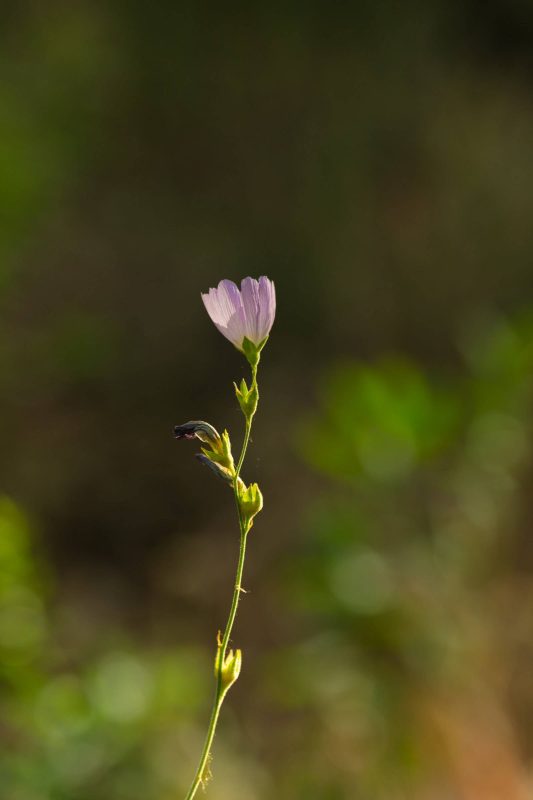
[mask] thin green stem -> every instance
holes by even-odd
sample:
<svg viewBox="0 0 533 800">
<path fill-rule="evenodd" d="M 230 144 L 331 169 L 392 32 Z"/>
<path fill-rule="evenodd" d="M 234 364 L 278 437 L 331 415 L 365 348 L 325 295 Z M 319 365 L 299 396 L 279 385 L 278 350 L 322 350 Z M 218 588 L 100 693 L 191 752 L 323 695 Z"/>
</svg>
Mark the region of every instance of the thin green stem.
<svg viewBox="0 0 533 800">
<path fill-rule="evenodd" d="M 238 481 L 249 443 L 253 416 L 246 418 L 245 434 L 233 481 L 233 487 L 238 516 L 240 532 L 240 539 L 239 554 L 231 606 L 223 636 L 218 649 L 215 694 L 210 719 L 202 753 L 197 771 L 185 800 L 192 800 L 198 789 L 209 777 L 209 769 L 210 753 L 215 734 L 221 707 L 227 690 L 224 689 L 222 681 L 222 670 L 231 634 L 235 620 L 242 588 L 242 579 L 246 550 L 247 537 L 249 526 L 247 530 L 240 508 L 238 496 Z M 257 365 L 252 370 L 252 385 L 256 385 Z"/>
<path fill-rule="evenodd" d="M 248 447 L 250 437 L 252 422 L 252 418 L 247 418 L 246 421 L 245 435 L 241 452 L 239 460 L 236 469 L 236 473 L 234 481 L 234 489 L 236 493 L 237 480 L 240 475 L 240 473 L 246 452 Z"/>
<path fill-rule="evenodd" d="M 219 659 L 219 675 L 223 664 L 236 615 L 239 601 L 242 589 L 242 579 L 246 549 L 247 532 L 243 530 L 241 521 L 241 531 L 238 564 L 236 574 L 234 589 L 231 606 L 222 641 Z"/>
<path fill-rule="evenodd" d="M 217 675 L 217 680 L 214 700 L 210 719 L 207 733 L 199 765 L 195 777 L 187 794 L 186 800 L 192 800 L 200 786 L 207 779 L 209 767 L 210 752 L 223 699 L 223 695 L 221 692 L 221 686 L 220 675 Z"/>
</svg>

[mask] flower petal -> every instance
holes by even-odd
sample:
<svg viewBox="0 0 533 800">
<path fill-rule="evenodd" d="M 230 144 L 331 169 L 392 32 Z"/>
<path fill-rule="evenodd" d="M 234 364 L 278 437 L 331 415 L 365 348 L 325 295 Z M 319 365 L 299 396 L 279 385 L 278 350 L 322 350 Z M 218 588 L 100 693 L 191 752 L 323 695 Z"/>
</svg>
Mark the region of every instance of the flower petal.
<svg viewBox="0 0 533 800">
<path fill-rule="evenodd" d="M 241 283 L 241 290 L 242 300 L 246 322 L 245 327 L 247 338 L 255 344 L 259 343 L 258 334 L 258 325 L 260 309 L 259 288 L 257 280 L 247 276 Z"/>
<path fill-rule="evenodd" d="M 259 342 L 264 340 L 268 335 L 272 327 L 274 321 L 276 309 L 276 299 L 274 283 L 264 276 L 261 276 L 259 280 L 259 303 L 260 309 L 258 321 L 258 332 Z"/>
<path fill-rule="evenodd" d="M 202 294 L 202 299 L 209 315 L 216 326 L 222 334 L 239 348 L 245 335 L 244 328 L 244 316 L 240 291 L 236 285 L 231 280 L 222 280 L 216 289 L 211 288 L 207 294 Z"/>
</svg>

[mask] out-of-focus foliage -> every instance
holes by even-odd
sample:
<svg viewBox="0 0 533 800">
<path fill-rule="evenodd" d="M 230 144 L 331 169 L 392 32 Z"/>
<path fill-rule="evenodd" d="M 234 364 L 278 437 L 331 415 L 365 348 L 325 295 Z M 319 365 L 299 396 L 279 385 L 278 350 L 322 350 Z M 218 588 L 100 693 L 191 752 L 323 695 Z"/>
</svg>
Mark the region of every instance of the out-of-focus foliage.
<svg viewBox="0 0 533 800">
<path fill-rule="evenodd" d="M 325 374 L 318 409 L 299 426 L 298 446 L 315 468 L 328 474 L 329 488 L 307 506 L 302 522 L 302 543 L 298 558 L 286 559 L 270 602 L 299 620 L 286 647 L 266 653 L 248 692 L 271 721 L 276 736 L 265 733 L 262 758 L 242 754 L 245 733 L 230 715 L 216 748 L 216 781 L 208 788 L 212 798 L 373 798 L 388 800 L 448 798 L 526 800 L 530 776 L 520 751 L 530 727 L 512 708 L 517 698 L 533 711 L 533 698 L 524 692 L 531 653 L 527 622 L 533 607 L 533 594 L 512 575 L 524 476 L 531 465 L 530 439 L 533 425 L 533 328 L 530 316 L 513 323 L 501 322 L 465 338 L 463 367 L 448 374 L 444 384 L 405 358 L 387 358 L 372 364 L 342 363 Z M 97 638 L 74 634 L 66 612 L 51 611 L 52 584 L 35 555 L 29 520 L 13 502 L 4 497 L 0 504 L 0 668 L 3 675 L 1 789 L 6 800 L 71 800 L 173 797 L 186 788 L 186 765 L 193 763 L 200 745 L 211 667 L 209 654 L 181 648 L 149 647 L 104 623 Z M 360 457 L 374 441 L 381 458 Z"/>
<path fill-rule="evenodd" d="M 99 797 L 106 798 L 171 796 L 184 788 L 179 773 L 175 769 L 176 759 L 190 759 L 200 734 L 193 726 L 210 669 L 203 655 L 190 649 L 141 649 L 118 632 L 101 630 L 106 647 L 83 649 L 66 637 L 60 619 L 54 619 L 47 607 L 48 586 L 33 555 L 29 524 L 21 510 L 5 497 L 0 500 L 0 668 L 3 686 L 1 712 L 0 793 L 7 800 L 69 800 Z"/>
<path fill-rule="evenodd" d="M 529 723 L 516 732 L 514 708 L 517 675 L 526 676 L 532 649 L 524 641 L 523 619 L 532 609 L 532 592 L 511 577 L 525 477 L 531 466 L 531 440 L 533 421 L 533 321 L 529 315 L 513 324 L 501 321 L 488 332 L 470 336 L 464 345 L 465 369 L 447 379 L 445 388 L 406 359 L 388 359 L 376 364 L 343 364 L 326 375 L 320 410 L 304 423 L 299 444 L 313 465 L 335 479 L 329 492 L 310 505 L 305 524 L 307 555 L 287 577 L 287 597 L 306 617 L 321 620 L 320 629 L 277 658 L 272 696 L 310 714 L 305 738 L 292 752 L 314 753 L 311 783 L 326 793 L 300 785 L 301 796 L 370 797 L 387 799 L 410 797 L 527 798 L 531 767 L 520 759 L 521 747 L 530 732 Z"/>
<path fill-rule="evenodd" d="M 432 390 L 416 367 L 403 360 L 398 359 L 384 362 L 377 369 L 349 364 L 340 366 L 329 377 L 323 399 L 326 414 L 319 424 L 313 423 L 304 438 L 305 451 L 310 461 L 338 478 L 348 478 L 365 473 L 371 478 L 393 480 L 410 474 L 415 463 L 423 463 L 447 444 L 456 424 L 458 413 L 456 396 L 449 392 Z"/>
</svg>

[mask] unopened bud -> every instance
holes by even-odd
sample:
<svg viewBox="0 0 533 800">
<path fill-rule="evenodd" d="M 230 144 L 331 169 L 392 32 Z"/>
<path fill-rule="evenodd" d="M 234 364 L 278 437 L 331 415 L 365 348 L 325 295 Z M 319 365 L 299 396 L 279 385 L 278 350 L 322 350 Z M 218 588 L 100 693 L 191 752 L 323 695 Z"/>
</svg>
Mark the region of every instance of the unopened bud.
<svg viewBox="0 0 533 800">
<path fill-rule="evenodd" d="M 234 383 L 236 396 L 244 416 L 249 419 L 254 415 L 258 404 L 259 395 L 256 381 L 254 381 L 251 388 L 248 388 L 246 382 L 243 378 L 239 387 Z"/>
<path fill-rule="evenodd" d="M 240 673 L 242 661 L 242 653 L 240 649 L 238 649 L 234 652 L 231 648 L 226 655 L 220 670 L 221 685 L 223 692 L 226 692 L 238 678 Z"/>
<path fill-rule="evenodd" d="M 240 510 L 247 529 L 251 527 L 253 519 L 263 508 L 263 496 L 256 482 L 247 487 L 244 484 L 238 487 L 238 497 Z"/>
<path fill-rule="evenodd" d="M 190 439 L 197 438 L 202 442 L 209 445 L 216 450 L 220 449 L 222 445 L 222 441 L 220 435 L 216 429 L 208 423 L 200 420 L 201 421 L 190 421 L 182 425 L 178 425 L 174 427 L 174 435 L 176 439 Z"/>
</svg>

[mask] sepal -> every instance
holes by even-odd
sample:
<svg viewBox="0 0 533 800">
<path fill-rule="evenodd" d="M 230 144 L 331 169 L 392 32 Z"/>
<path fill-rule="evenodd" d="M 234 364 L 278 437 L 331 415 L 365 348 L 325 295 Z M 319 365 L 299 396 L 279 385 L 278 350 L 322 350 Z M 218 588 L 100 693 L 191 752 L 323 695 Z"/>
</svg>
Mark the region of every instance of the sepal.
<svg viewBox="0 0 533 800">
<path fill-rule="evenodd" d="M 254 368 L 258 365 L 260 358 L 260 354 L 268 339 L 268 335 L 258 344 L 254 343 L 246 337 L 244 337 L 241 348 L 251 367 Z"/>
<path fill-rule="evenodd" d="M 228 432 L 225 429 L 219 440 L 218 448 L 210 450 L 206 448 L 202 448 L 203 454 L 212 461 L 219 464 L 233 474 L 235 470 L 231 448 L 231 444 Z"/>
</svg>

